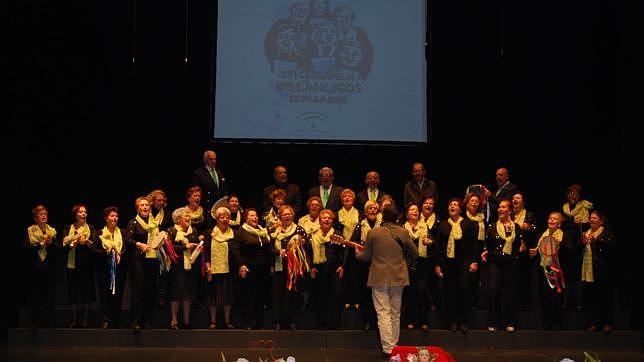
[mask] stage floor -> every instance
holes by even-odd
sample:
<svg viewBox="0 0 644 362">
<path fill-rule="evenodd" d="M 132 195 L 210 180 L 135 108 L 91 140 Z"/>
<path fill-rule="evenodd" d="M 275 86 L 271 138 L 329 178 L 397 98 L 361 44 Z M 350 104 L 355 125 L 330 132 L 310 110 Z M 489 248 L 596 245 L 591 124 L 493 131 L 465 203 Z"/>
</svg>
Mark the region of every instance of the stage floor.
<svg viewBox="0 0 644 362">
<path fill-rule="evenodd" d="M 272 353 L 264 348 L 166 348 L 113 348 L 91 347 L 6 347 L 6 361 L 17 362 L 48 361 L 83 362 L 91 361 L 96 362 L 154 362 L 158 361 L 171 362 L 196 362 L 205 361 L 210 362 L 235 361 L 242 356 L 251 362 L 271 361 L 275 358 L 293 356 L 299 361 L 313 362 L 332 361 L 349 361 L 353 362 L 382 361 L 379 351 L 370 349 L 332 348 L 297 348 L 293 349 L 277 348 Z M 445 349 L 458 361 L 472 361 L 476 362 L 499 361 L 551 362 L 569 358 L 575 361 L 584 361 L 583 350 L 563 349 L 456 349 Z M 594 351 L 603 361 L 618 361 L 623 362 L 644 361 L 644 353 L 639 349 L 606 349 Z"/>
</svg>

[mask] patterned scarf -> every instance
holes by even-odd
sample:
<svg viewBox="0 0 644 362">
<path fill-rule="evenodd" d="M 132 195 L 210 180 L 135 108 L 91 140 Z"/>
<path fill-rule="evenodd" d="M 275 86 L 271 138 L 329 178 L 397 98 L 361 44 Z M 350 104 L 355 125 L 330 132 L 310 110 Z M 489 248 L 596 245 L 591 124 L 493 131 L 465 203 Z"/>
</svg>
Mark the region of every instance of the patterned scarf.
<svg viewBox="0 0 644 362">
<path fill-rule="evenodd" d="M 284 230 L 281 225 L 277 227 L 275 231 L 271 236 L 274 241 L 274 247 L 278 252 L 283 249 L 282 244 L 282 240 L 294 234 L 296 230 L 297 226 L 295 223 L 291 223 L 291 225 Z M 275 271 L 283 271 L 283 267 L 282 258 L 278 256 L 275 259 Z"/>
<path fill-rule="evenodd" d="M 547 281 L 551 289 L 555 289 L 557 293 L 561 293 L 563 288 L 565 288 L 565 279 L 559 262 L 558 255 L 559 246 L 563 239 L 564 234 L 562 230 L 558 229 L 552 232 L 548 229 L 541 236 L 537 244 L 537 248 L 540 254 L 541 264 Z"/>
</svg>

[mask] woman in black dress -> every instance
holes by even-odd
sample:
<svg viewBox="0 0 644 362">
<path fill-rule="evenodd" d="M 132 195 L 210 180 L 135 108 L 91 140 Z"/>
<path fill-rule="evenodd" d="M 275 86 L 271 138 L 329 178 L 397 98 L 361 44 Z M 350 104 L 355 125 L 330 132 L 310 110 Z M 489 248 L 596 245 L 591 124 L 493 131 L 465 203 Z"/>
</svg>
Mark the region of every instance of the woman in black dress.
<svg viewBox="0 0 644 362">
<path fill-rule="evenodd" d="M 512 220 L 511 215 L 512 201 L 503 198 L 498 205 L 498 220 L 487 228 L 486 235 L 486 245 L 482 255 L 483 262 L 487 262 L 488 266 L 489 307 L 488 312 L 488 332 L 496 331 L 499 326 L 504 325 L 508 332 L 514 332 L 518 314 L 517 302 L 518 272 L 518 264 L 519 252 L 525 251 L 526 247 L 522 238 L 521 227 Z"/>
<path fill-rule="evenodd" d="M 519 306 L 520 310 L 527 310 L 531 308 L 533 282 L 536 266 L 535 260 L 529 257 L 528 250 L 536 246 L 537 228 L 536 218 L 532 212 L 525 209 L 525 198 L 522 192 L 516 192 L 512 197 L 512 216 L 515 223 L 520 226 L 524 242 L 526 246 L 526 250 L 519 253 L 519 285 L 518 289 L 519 301 Z"/>
<path fill-rule="evenodd" d="M 69 303 L 71 304 L 72 318 L 69 327 L 74 328 L 79 326 L 84 328 L 88 326 L 88 314 L 89 304 L 95 300 L 94 270 L 93 254 L 97 245 L 97 235 L 96 231 L 92 225 L 87 224 L 87 209 L 85 205 L 81 204 L 77 204 L 72 209 L 72 215 L 75 221 L 74 224 L 66 226 L 63 232 L 62 245 L 67 274 Z M 82 318 L 79 324 L 78 315 L 78 311 L 79 307 L 83 311 Z"/>
<path fill-rule="evenodd" d="M 97 254 L 97 278 L 101 300 L 100 306 L 102 319 L 102 328 L 119 328 L 121 324 L 121 310 L 123 292 L 126 280 L 127 267 L 125 247 L 125 241 L 126 239 L 125 230 L 121 230 L 118 226 L 118 222 L 119 216 L 117 207 L 106 207 L 103 213 L 106 226 L 99 233 L 100 245 Z"/>
<path fill-rule="evenodd" d="M 51 319 L 53 315 L 55 288 L 55 278 L 54 265 L 55 267 L 56 230 L 48 224 L 48 211 L 46 207 L 42 205 L 38 205 L 30 211 L 35 224 L 27 228 L 27 234 L 25 246 L 29 255 L 30 299 L 32 318 L 32 327 L 37 328 L 41 327 L 52 328 L 53 326 Z"/>
<path fill-rule="evenodd" d="M 298 291 L 301 285 L 301 280 L 309 271 L 310 262 L 304 248 L 308 242 L 309 236 L 302 227 L 294 223 L 294 209 L 289 205 L 282 205 L 279 210 L 280 224 L 271 235 L 273 247 L 272 251 L 275 259 L 273 270 L 273 301 L 272 306 L 274 327 L 277 331 L 284 325 L 288 325 L 292 331 L 296 331 L 299 310 L 298 303 Z M 289 270 L 289 260 L 293 268 Z"/>
<path fill-rule="evenodd" d="M 160 270 L 156 250 L 149 246 L 158 236 L 160 227 L 158 223 L 165 218 L 154 218 L 151 214 L 151 206 L 147 197 L 138 197 L 135 202 L 137 213 L 136 217 L 129 221 L 126 229 L 129 258 L 128 262 L 130 267 L 131 305 L 130 310 L 133 329 L 150 328 L 149 324 L 153 311 L 156 285 Z M 158 216 L 163 212 L 159 211 Z"/>
<path fill-rule="evenodd" d="M 613 266 L 612 253 L 616 243 L 614 234 L 607 224 L 605 215 L 599 211 L 595 210 L 590 213 L 589 223 L 591 228 L 582 235 L 582 264 L 581 273 L 584 307 L 588 314 L 591 323 L 587 331 L 596 331 L 601 325 L 604 332 L 608 333 L 612 331 L 611 320 L 612 302 Z"/>
<path fill-rule="evenodd" d="M 176 224 L 169 229 L 168 233 L 177 258 L 176 263 L 172 263 L 168 276 L 168 285 L 169 297 L 171 304 L 171 319 L 170 328 L 177 330 L 179 326 L 177 315 L 180 304 L 183 312 L 183 328 L 190 328 L 190 309 L 191 303 L 196 297 L 196 279 L 193 270 L 193 261 L 191 257 L 194 249 L 197 248 L 203 249 L 203 246 L 199 245 L 200 240 L 197 232 L 193 227 L 191 223 L 192 217 L 190 210 L 186 207 L 177 212 L 173 212 L 173 218 Z"/>
<path fill-rule="evenodd" d="M 461 216 L 461 207 L 462 203 L 459 198 L 452 198 L 448 203 L 448 210 L 449 218 L 441 222 L 437 229 L 436 242 L 436 263 L 434 270 L 438 278 L 444 278 L 447 312 L 451 330 L 454 332 L 459 329 L 465 334 L 468 330 L 465 318 L 466 294 L 469 284 L 470 274 L 477 272 L 481 250 L 477 238 L 477 225 L 468 219 Z"/>
<path fill-rule="evenodd" d="M 215 329 L 217 320 L 216 315 L 217 307 L 222 306 L 224 310 L 225 327 L 229 329 L 234 329 L 231 319 L 231 308 L 233 303 L 234 295 L 233 277 L 231 270 L 233 270 L 233 254 L 231 246 L 234 240 L 234 234 L 233 229 L 229 226 L 230 216 L 231 215 L 229 209 L 225 207 L 219 207 L 215 212 L 216 220 L 216 224 L 209 236 L 205 249 L 206 265 L 206 272 L 209 283 L 210 297 L 210 329 Z"/>
<path fill-rule="evenodd" d="M 235 233 L 235 241 L 232 249 L 238 268 L 239 281 L 241 285 L 241 299 L 243 316 L 242 320 L 246 329 L 259 328 L 262 324 L 264 307 L 267 303 L 267 299 L 269 292 L 271 260 L 272 260 L 270 238 L 268 230 L 260 225 L 257 210 L 253 208 L 247 208 L 244 214 L 245 223 Z"/>
</svg>

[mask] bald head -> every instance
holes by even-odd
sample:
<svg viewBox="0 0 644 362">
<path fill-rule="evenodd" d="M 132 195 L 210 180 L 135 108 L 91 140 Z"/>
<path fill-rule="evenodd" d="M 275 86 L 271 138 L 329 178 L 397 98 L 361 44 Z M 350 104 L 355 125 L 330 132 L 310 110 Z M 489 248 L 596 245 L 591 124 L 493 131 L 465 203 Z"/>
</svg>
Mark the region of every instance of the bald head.
<svg viewBox="0 0 644 362">
<path fill-rule="evenodd" d="M 498 186 L 501 186 L 508 182 L 510 177 L 509 172 L 506 168 L 499 168 L 496 172 L 496 181 Z"/>
<path fill-rule="evenodd" d="M 276 183 L 281 184 L 286 183 L 288 179 L 287 171 L 286 167 L 282 166 L 283 165 L 279 165 L 274 168 L 274 171 L 273 176 Z"/>
</svg>

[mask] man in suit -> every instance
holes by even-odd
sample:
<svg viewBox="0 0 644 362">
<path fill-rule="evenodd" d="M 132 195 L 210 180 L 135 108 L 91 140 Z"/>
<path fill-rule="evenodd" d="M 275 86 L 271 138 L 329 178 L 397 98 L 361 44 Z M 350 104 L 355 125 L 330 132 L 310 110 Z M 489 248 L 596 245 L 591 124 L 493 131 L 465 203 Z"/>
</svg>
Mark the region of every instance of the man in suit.
<svg viewBox="0 0 644 362">
<path fill-rule="evenodd" d="M 496 180 L 497 188 L 493 193 L 485 187 L 485 192 L 490 211 L 489 220 L 495 222 L 498 218 L 497 209 L 501 200 L 506 199 L 511 200 L 513 195 L 520 191 L 517 186 L 510 182 L 510 176 L 507 168 L 499 168 L 496 172 Z"/>
<path fill-rule="evenodd" d="M 193 172 L 191 180 L 191 186 L 199 186 L 202 191 L 201 203 L 205 213 L 209 215 L 212 207 L 215 202 L 222 197 L 228 195 L 228 187 L 227 182 L 221 171 L 216 168 L 217 156 L 215 152 L 211 150 L 204 151 L 203 159 L 204 165 Z M 209 216 L 207 220 L 212 220 Z"/>
<path fill-rule="evenodd" d="M 420 204 L 426 197 L 431 196 L 434 198 L 435 204 L 438 204 L 438 197 L 437 186 L 435 182 L 425 177 L 426 173 L 423 163 L 417 162 L 412 165 L 412 173 L 413 179 L 407 182 L 404 187 L 404 198 L 403 196 L 404 206 L 413 203 L 420 206 Z"/>
<path fill-rule="evenodd" d="M 383 354 L 389 355 L 399 340 L 402 292 L 405 286 L 409 285 L 409 277 L 405 254 L 410 258 L 417 258 L 418 254 L 417 249 L 406 230 L 395 223 L 398 216 L 398 211 L 394 205 L 388 205 L 383 208 L 383 221 L 380 227 L 369 230 L 364 249 L 356 251 L 356 257 L 363 262 L 371 261 L 367 285 L 372 288 L 372 297 L 377 315 L 380 336 Z"/>
<path fill-rule="evenodd" d="M 322 207 L 325 209 L 329 209 L 336 212 L 342 207 L 341 194 L 343 189 L 341 186 L 333 185 L 334 177 L 333 170 L 328 167 L 324 167 L 319 170 L 319 179 L 320 185 L 312 188 L 308 190 L 308 197 L 317 196 L 321 198 L 322 202 Z"/>
<path fill-rule="evenodd" d="M 356 208 L 359 210 L 363 210 L 364 204 L 370 200 L 379 203 L 381 202 L 382 196 L 387 193 L 379 189 L 379 185 L 380 181 L 378 172 L 372 170 L 367 173 L 365 179 L 366 189 L 361 191 L 357 194 L 356 201 Z"/>
<path fill-rule="evenodd" d="M 265 212 L 269 211 L 272 206 L 270 196 L 273 191 L 277 189 L 285 190 L 286 196 L 283 203 L 290 205 L 294 208 L 296 216 L 300 214 L 301 208 L 301 199 L 300 188 L 299 186 L 288 182 L 287 168 L 281 165 L 277 165 L 274 169 L 273 177 L 275 181 L 274 184 L 267 186 L 263 191 L 264 196 L 263 199 L 263 208 Z"/>
</svg>

